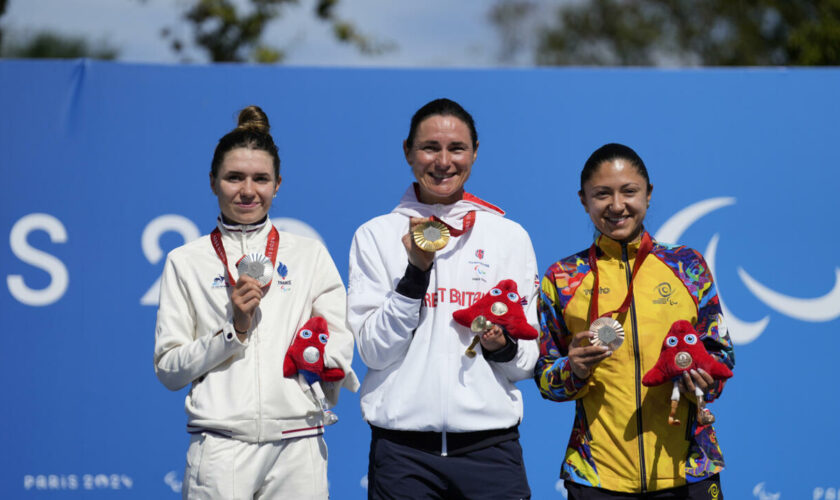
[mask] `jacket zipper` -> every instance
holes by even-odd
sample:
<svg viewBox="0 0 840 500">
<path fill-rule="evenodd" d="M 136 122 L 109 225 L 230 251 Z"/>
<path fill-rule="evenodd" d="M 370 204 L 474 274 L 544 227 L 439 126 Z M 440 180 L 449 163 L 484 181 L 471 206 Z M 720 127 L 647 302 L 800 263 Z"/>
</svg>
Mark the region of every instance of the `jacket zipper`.
<svg viewBox="0 0 840 500">
<path fill-rule="evenodd" d="M 262 411 L 261 392 L 260 361 L 259 352 L 260 352 L 256 329 L 257 328 L 253 327 L 250 336 L 250 341 L 254 344 L 253 348 L 255 363 L 255 371 L 257 395 L 257 442 L 262 443 Z M 247 255 L 246 238 L 245 231 L 243 227 L 240 240 L 241 244 L 242 256 Z"/>
<path fill-rule="evenodd" d="M 644 448 L 642 418 L 641 375 L 640 348 L 639 345 L 638 332 L 634 298 L 631 297 L 630 307 L 630 311 L 634 350 L 635 372 L 635 386 L 637 415 L 636 419 L 638 438 L 640 468 L 641 492 L 645 494 L 647 487 L 646 468 Z M 629 289 L 633 277 L 631 273 L 626 243 L 622 243 L 622 259 L 624 263 L 627 283 Z"/>
<path fill-rule="evenodd" d="M 443 382 L 443 377 L 439 377 L 439 382 L 443 387 L 442 407 L 441 412 L 442 419 L 441 440 L 441 451 L 440 456 L 444 457 L 448 456 L 447 430 L 449 391 L 449 385 Z M 434 280 L 435 286 L 433 292 L 437 294 L 438 275 L 437 271 L 438 269 L 437 265 L 439 260 L 435 258 L 433 265 Z M 448 365 L 450 361 L 449 356 L 444 356 L 444 360 Z"/>
</svg>

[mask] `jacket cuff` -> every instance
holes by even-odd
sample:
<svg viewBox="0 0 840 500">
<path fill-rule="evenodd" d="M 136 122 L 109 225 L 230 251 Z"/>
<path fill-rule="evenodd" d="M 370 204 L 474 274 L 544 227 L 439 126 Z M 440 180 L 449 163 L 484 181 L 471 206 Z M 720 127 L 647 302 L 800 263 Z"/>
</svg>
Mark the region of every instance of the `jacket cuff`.
<svg viewBox="0 0 840 500">
<path fill-rule="evenodd" d="M 406 297 L 414 299 L 423 299 L 430 282 L 431 266 L 428 270 L 424 271 L 409 262 L 406 268 L 405 274 L 399 282 L 396 288 L 396 292 Z"/>
<path fill-rule="evenodd" d="M 225 324 L 220 332 L 226 342 L 230 344 L 245 346 L 248 345 L 248 341 L 250 340 L 250 330 L 244 342 L 240 341 L 234 326 L 232 320 Z"/>
<path fill-rule="evenodd" d="M 518 350 L 518 341 L 509 335 L 507 331 L 503 328 L 503 332 L 507 342 L 503 347 L 495 351 L 489 352 L 482 348 L 482 354 L 486 361 L 501 362 L 507 362 L 513 360 Z"/>
</svg>

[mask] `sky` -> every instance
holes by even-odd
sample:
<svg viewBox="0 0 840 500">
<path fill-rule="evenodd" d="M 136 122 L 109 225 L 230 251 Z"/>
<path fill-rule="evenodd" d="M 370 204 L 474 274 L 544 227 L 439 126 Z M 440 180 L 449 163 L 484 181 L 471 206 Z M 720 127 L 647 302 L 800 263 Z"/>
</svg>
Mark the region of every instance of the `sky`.
<svg viewBox="0 0 840 500">
<path fill-rule="evenodd" d="M 309 66 L 461 67 L 498 67 L 499 36 L 488 19 L 488 11 L 493 2 L 489 0 L 425 0 L 417 2 L 390 0 L 340 0 L 337 16 L 354 23 L 361 32 L 394 46 L 393 50 L 374 56 L 361 54 L 355 49 L 334 40 L 327 24 L 318 21 L 312 13 L 315 0 L 301 0 L 299 5 L 286 7 L 284 17 L 271 25 L 263 38 L 266 42 L 284 49 L 287 53 L 286 64 Z M 7 11 L 0 21 L 4 29 L 14 34 L 30 34 L 43 30 L 55 31 L 65 35 L 83 35 L 92 41 L 102 41 L 119 50 L 119 60 L 129 62 L 156 63 L 179 63 L 180 59 L 161 36 L 161 29 L 168 27 L 187 41 L 190 37 L 189 26 L 179 19 L 189 1 L 183 0 L 8 0 Z M 206 58 L 199 52 L 187 50 L 186 54 L 195 62 L 205 62 Z M 529 61 L 524 57 L 506 64 L 528 65 Z"/>
</svg>

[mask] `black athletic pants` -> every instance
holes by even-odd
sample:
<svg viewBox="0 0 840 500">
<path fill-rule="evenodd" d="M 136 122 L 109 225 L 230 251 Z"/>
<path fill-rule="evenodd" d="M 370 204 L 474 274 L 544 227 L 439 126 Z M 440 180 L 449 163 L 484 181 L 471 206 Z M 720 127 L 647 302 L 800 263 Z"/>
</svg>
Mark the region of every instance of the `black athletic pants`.
<svg viewBox="0 0 840 500">
<path fill-rule="evenodd" d="M 514 437 L 477 449 L 472 445 L 447 456 L 440 456 L 440 433 L 402 433 L 374 428 L 370 450 L 368 480 L 368 499 L 373 500 L 419 499 L 490 500 L 515 500 L 531 498 L 517 432 Z M 424 434 L 430 435 L 426 444 L 437 445 L 437 454 L 422 443 Z M 483 444 L 494 441 L 484 439 Z"/>
<path fill-rule="evenodd" d="M 644 493 L 621 493 L 582 485 L 566 481 L 565 486 L 568 492 L 568 500 L 626 500 L 630 499 L 651 500 L 723 500 L 723 494 L 720 487 L 719 475 L 716 474 L 702 481 L 678 487 Z"/>
</svg>

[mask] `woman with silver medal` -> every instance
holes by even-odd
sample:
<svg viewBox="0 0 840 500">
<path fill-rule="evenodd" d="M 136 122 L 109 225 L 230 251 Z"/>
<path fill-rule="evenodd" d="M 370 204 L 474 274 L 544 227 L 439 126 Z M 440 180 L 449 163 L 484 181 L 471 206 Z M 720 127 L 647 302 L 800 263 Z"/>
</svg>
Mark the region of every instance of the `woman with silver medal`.
<svg viewBox="0 0 840 500">
<path fill-rule="evenodd" d="M 587 249 L 555 262 L 543 276 L 539 303 L 541 356 L 535 370 L 535 379 L 543 397 L 556 401 L 576 401 L 575 420 L 560 471 L 571 500 L 634 498 L 723 499 L 718 473 L 725 467 L 713 426 L 694 419 L 695 391 L 705 403 L 720 397 L 723 384 L 701 369 L 686 371 L 677 386 L 688 397 L 673 404 L 681 421 L 674 427 L 665 417 L 672 394 L 667 384 L 650 388 L 642 384 L 642 376 L 656 364 L 662 343 L 673 322 L 688 320 L 711 355 L 731 368 L 734 364 L 733 351 L 710 270 L 699 253 L 687 247 L 658 244 L 644 229 L 644 219 L 653 193 L 645 163 L 630 147 L 610 143 L 593 152 L 581 171 L 580 201 L 598 232 L 594 243 Z"/>
<path fill-rule="evenodd" d="M 255 105 L 241 110 L 237 127 L 220 139 L 211 162 L 210 186 L 221 211 L 214 231 L 169 253 L 163 273 L 155 339 L 155 372 L 163 384 L 172 391 L 190 385 L 186 399 L 187 429 L 191 436 L 182 490 L 183 498 L 220 499 L 281 498 L 328 499 L 324 426 L 335 422 L 327 406 L 335 404 L 340 386 L 355 391 L 359 384 L 351 368 L 353 340 L 345 325 L 345 291 L 331 257 L 320 242 L 276 230 L 267 214 L 280 186 L 280 161 L 265 113 Z M 315 315 L 325 318 L 331 340 L 315 353 L 323 356 L 323 365 L 344 369 L 344 379 L 324 385 L 324 392 L 295 377 L 284 377 L 284 357 L 302 325 Z M 292 285 L 286 287 L 272 286 L 280 265 Z"/>
</svg>

